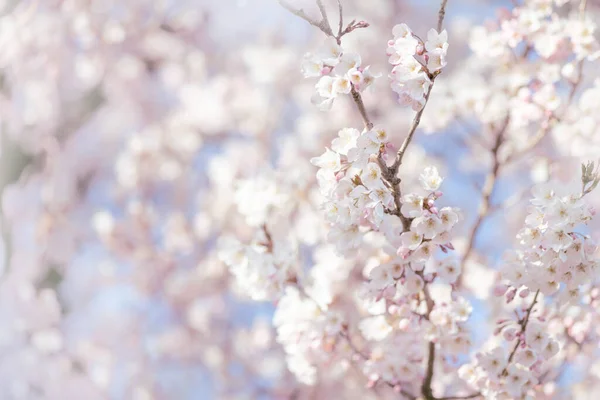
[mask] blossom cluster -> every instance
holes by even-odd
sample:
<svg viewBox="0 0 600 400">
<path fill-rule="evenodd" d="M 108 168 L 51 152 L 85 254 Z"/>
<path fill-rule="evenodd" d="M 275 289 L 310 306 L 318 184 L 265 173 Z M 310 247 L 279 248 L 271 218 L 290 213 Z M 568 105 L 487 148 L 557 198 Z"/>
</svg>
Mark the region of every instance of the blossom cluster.
<svg viewBox="0 0 600 400">
<path fill-rule="evenodd" d="M 431 281 L 436 277 L 448 284 L 454 283 L 461 272 L 460 264 L 452 257 L 448 257 L 436 264 L 434 276 L 424 277 L 423 272 L 427 264 L 433 257 L 438 249 L 445 253 L 454 249 L 451 243 L 451 234 L 452 230 L 459 220 L 459 210 L 449 207 L 438 208 L 435 202 L 443 194 L 439 189 L 442 179 L 435 167 L 427 167 L 421 175 L 422 188 L 429 192 L 425 197 L 414 192 L 403 196 L 400 213 L 411 221 L 409 230 L 400 234 L 400 244 L 397 250 L 397 257 L 390 262 L 379 266 L 370 271 L 369 291 L 379 298 L 384 297 L 395 297 L 397 289 L 403 295 L 417 294 L 424 288 L 424 278 Z"/>
<path fill-rule="evenodd" d="M 399 95 L 398 102 L 405 106 L 410 106 L 416 111 L 422 110 L 427 99 L 432 80 L 447 65 L 446 58 L 448 47 L 448 36 L 446 31 L 438 32 L 434 29 L 430 29 L 425 43 L 413 33 L 411 29 L 405 24 L 398 24 L 393 29 L 394 38 L 388 42 L 387 52 L 390 64 L 394 65 L 390 75 L 392 79 L 391 89 Z M 420 61 L 416 56 L 420 56 L 424 61 Z"/>
<path fill-rule="evenodd" d="M 556 184 L 550 182 L 534 187 L 530 211 L 525 220 L 525 226 L 517 235 L 521 248 L 508 257 L 509 263 L 502 269 L 502 275 L 510 288 L 506 294 L 508 300 L 520 289 L 519 296 L 524 297 L 530 292 L 539 291 L 547 296 L 554 295 L 563 287 L 562 295 L 566 301 L 578 301 L 580 285 L 592 281 L 597 273 L 598 261 L 595 257 L 596 245 L 590 237 L 577 231 L 577 227 L 588 223 L 592 218 L 594 212 L 584 201 L 581 194 L 561 193 Z"/>
<path fill-rule="evenodd" d="M 485 2 L 439 0 L 435 11 L 420 2 L 377 0 L 279 0 L 289 13 L 272 1 L 243 2 L 115 0 L 0 0 L 1 205 L 0 228 L 0 399 L 184 399 L 188 398 L 503 399 L 600 398 L 600 290 L 596 244 L 599 223 L 591 206 L 598 207 L 599 170 L 591 163 L 583 166 L 581 194 L 567 175 L 583 157 L 596 157 L 600 149 L 600 92 L 597 0 L 521 0 L 492 13 Z M 321 48 L 304 56 L 306 41 L 291 39 L 274 25 L 328 36 Z M 391 64 L 391 87 L 371 95 L 376 77 Z M 407 26 L 428 27 L 425 15 L 436 16 L 436 27 L 421 38 Z M 522 194 L 526 187 L 553 180 L 535 188 L 531 209 Z M 515 235 L 519 241 L 503 262 L 498 259 Z M 411 121 L 398 106 L 398 101 L 418 112 Z M 493 19 L 472 28 L 482 9 Z M 447 64 L 449 37 L 458 62 Z M 275 18 L 267 24 L 256 22 L 256 12 Z M 321 112 L 338 100 L 336 115 Z M 423 132 L 439 133 L 437 138 L 423 138 Z"/>
<path fill-rule="evenodd" d="M 336 242 L 340 251 L 359 246 L 362 234 L 360 229 L 379 229 L 386 217 L 385 211 L 393 207 L 394 201 L 391 190 L 383 183 L 381 168 L 377 161 L 377 156 L 385 147 L 388 143 L 388 132 L 379 126 L 362 133 L 355 129 L 349 128 L 340 130 L 337 138 L 332 141 L 331 149 L 327 148 L 323 155 L 311 159 L 311 163 L 319 168 L 317 175 L 321 194 L 324 199 L 322 206 L 325 212 L 325 217 L 332 225 L 330 236 L 332 240 Z"/>
<path fill-rule="evenodd" d="M 561 8 L 570 1 L 539 1 L 535 0 L 524 2 L 509 13 L 503 13 L 498 25 L 481 26 L 472 31 L 470 43 L 471 47 L 476 54 L 489 57 L 497 57 L 505 54 L 510 49 L 515 49 L 524 42 L 530 42 L 534 50 L 545 59 L 552 59 L 556 57 L 562 57 L 570 47 L 576 56 L 576 60 L 587 59 L 593 60 L 600 56 L 600 48 L 594 36 L 597 24 L 588 16 L 583 16 L 577 12 L 566 13 Z M 566 18 L 557 16 L 567 14 Z"/>
<path fill-rule="evenodd" d="M 584 202 L 582 193 L 569 193 L 560 191 L 557 184 L 551 182 L 533 187 L 533 197 L 525 225 L 518 234 L 520 249 L 507 255 L 507 263 L 501 271 L 502 280 L 493 291 L 498 296 L 504 295 L 508 304 L 518 298 L 528 302 L 517 315 L 519 320 L 503 319 L 498 321 L 496 332 L 512 350 L 500 345 L 477 355 L 476 365 L 468 364 L 461 368 L 461 376 L 489 398 L 519 398 L 533 389 L 542 374 L 548 367 L 548 363 L 560 350 L 561 346 L 548 323 L 547 312 L 536 312 L 535 308 L 540 298 L 554 297 L 557 305 L 554 318 L 571 303 L 578 305 L 583 299 L 581 286 L 594 281 L 597 275 L 598 260 L 595 255 L 596 245 L 590 237 L 576 231 L 577 227 L 590 222 L 594 213 Z"/>
<path fill-rule="evenodd" d="M 360 55 L 356 53 L 345 51 L 335 38 L 329 37 L 315 54 L 311 53 L 306 53 L 302 66 L 303 75 L 307 78 L 319 77 L 320 78 L 315 87 L 317 91 L 313 97 L 312 102 L 317 105 L 320 110 L 329 110 L 337 96 L 343 94 L 349 94 L 353 90 L 361 92 L 370 86 L 379 75 L 371 73 L 370 66 L 362 66 L 362 60 Z"/>
<path fill-rule="evenodd" d="M 266 300 L 275 300 L 282 295 L 286 286 L 297 281 L 296 261 L 297 257 L 295 248 L 284 242 L 272 242 L 264 231 L 259 231 L 259 237 L 251 243 L 247 245 L 242 244 L 234 238 L 226 238 L 221 243 L 222 250 L 219 255 L 221 259 L 229 268 L 232 274 L 236 277 L 236 281 L 241 291 L 257 301 Z"/>
<path fill-rule="evenodd" d="M 372 382 L 383 381 L 393 385 L 412 386 L 415 378 L 424 372 L 427 349 L 422 339 L 439 343 L 445 355 L 454 356 L 468 352 L 471 342 L 470 335 L 465 324 L 472 310 L 470 303 L 459 295 L 453 294 L 431 299 L 429 286 L 436 285 L 451 290 L 461 272 L 460 261 L 450 256 L 435 262 L 435 253 L 447 253 L 452 250 L 451 233 L 459 218 L 458 210 L 448 207 L 437 208 L 436 201 L 443 194 L 439 189 L 443 180 L 435 167 L 427 167 L 419 178 L 425 195 L 414 193 L 403 196 L 400 213 L 411 222 L 408 231 L 401 233 L 397 239 L 391 238 L 390 243 L 397 243 L 396 252 L 384 256 L 380 263 L 365 270 L 367 280 L 360 294 L 367 303 L 368 316 L 362 319 L 359 325 L 362 337 L 371 342 L 372 351 L 365 365 L 365 373 Z M 410 349 L 407 353 L 400 349 Z"/>
<path fill-rule="evenodd" d="M 301 383 L 313 385 L 317 382 L 317 365 L 325 365 L 330 363 L 335 356 L 333 351 L 337 346 L 337 353 L 348 353 L 349 349 L 340 334 L 345 330 L 345 323 L 342 314 L 317 303 L 313 298 L 294 287 L 288 287 L 280 301 L 272 321 L 277 329 L 277 339 L 283 346 L 287 355 L 287 365 Z M 347 359 L 341 358 L 339 363 L 334 363 L 332 368 L 325 370 L 327 374 L 342 375 L 349 366 Z"/>
</svg>

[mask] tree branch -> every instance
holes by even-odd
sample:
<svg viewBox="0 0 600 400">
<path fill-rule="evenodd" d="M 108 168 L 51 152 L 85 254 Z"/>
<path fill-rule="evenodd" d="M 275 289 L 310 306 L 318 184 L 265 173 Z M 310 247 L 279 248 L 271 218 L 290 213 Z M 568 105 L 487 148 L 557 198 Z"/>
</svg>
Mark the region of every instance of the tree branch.
<svg viewBox="0 0 600 400">
<path fill-rule="evenodd" d="M 433 394 L 431 386 L 433 378 L 434 371 L 435 355 L 435 342 L 429 342 L 428 349 L 428 357 L 426 373 L 425 377 L 423 381 L 422 388 L 421 388 L 423 396 L 428 400 L 433 400 L 437 399 L 433 396 Z"/>
<path fill-rule="evenodd" d="M 491 200 L 502 165 L 499 155 L 499 150 L 505 139 L 505 133 L 509 123 L 510 118 L 507 116 L 497 134 L 494 146 L 491 150 L 491 154 L 493 158 L 493 163 L 492 168 L 486 177 L 482 192 L 482 199 L 479 208 L 477 218 L 468 236 L 467 245 L 466 249 L 462 258 L 461 265 L 464 265 L 472 253 L 477 236 L 483 222 L 490 212 Z M 461 284 L 462 282 L 464 267 L 457 280 Z"/>
<path fill-rule="evenodd" d="M 421 392 L 425 399 L 430 400 L 437 400 L 433 395 L 431 385 L 433 380 L 434 372 L 434 368 L 436 352 L 435 344 L 432 340 L 428 345 L 428 355 L 426 371 L 424 379 L 421 388 Z M 434 306 L 434 302 L 430 294 L 427 285 L 423 290 L 424 295 L 426 304 L 427 310 L 425 317 L 427 319 L 429 319 L 430 314 L 432 311 Z M 422 271 L 419 275 L 423 277 Z"/>
<path fill-rule="evenodd" d="M 427 104 L 433 87 L 434 82 L 432 79 L 432 82 L 424 96 L 425 101 L 422 108 L 417 112 L 411 124 L 408 134 L 397 153 L 396 158 L 393 165 L 391 166 L 393 173 L 397 173 L 398 169 L 402 162 L 402 160 L 407 149 L 412 140 L 417 128 L 419 125 L 424 111 Z"/>
<path fill-rule="evenodd" d="M 525 333 L 530 317 L 532 311 L 537 301 L 540 291 L 541 290 L 537 290 L 531 304 L 527 310 L 526 314 L 522 321 L 520 321 L 521 329 L 520 333 Z M 506 375 L 508 367 L 512 361 L 518 349 L 522 342 L 522 338 L 520 336 L 515 345 L 508 358 L 507 365 L 502 372 L 502 375 Z"/>
<path fill-rule="evenodd" d="M 337 0 L 338 5 L 339 17 L 338 34 L 338 38 L 342 36 L 343 22 L 343 10 L 341 2 L 341 0 Z"/>
<path fill-rule="evenodd" d="M 363 21 L 356 22 L 355 20 L 351 21 L 349 25 L 342 31 L 343 21 L 343 10 L 341 0 L 338 0 L 339 18 L 340 18 L 339 25 L 338 34 L 334 35 L 329 22 L 322 0 L 315 0 L 320 11 L 322 18 L 320 22 L 308 16 L 302 9 L 295 9 L 288 4 L 283 0 L 278 0 L 282 6 L 295 15 L 301 18 L 318 28 L 328 36 L 335 38 L 338 44 L 341 44 L 341 38 L 345 35 L 356 29 L 369 27 L 369 24 Z M 354 101 L 357 106 L 363 120 L 366 129 L 370 130 L 373 126 L 369 118 L 360 93 L 352 86 L 351 94 Z"/>
<path fill-rule="evenodd" d="M 445 10 L 447 2 L 447 0 L 442 0 L 438 14 L 437 32 L 438 31 L 439 33 L 442 29 L 443 23 L 445 15 Z"/>
<path fill-rule="evenodd" d="M 383 176 L 392 188 L 392 192 L 396 209 L 389 212 L 397 216 L 401 219 L 403 226 L 403 231 L 409 230 L 411 221 L 402 215 L 400 211 L 401 197 L 401 189 L 400 187 L 401 179 L 397 177 L 398 170 L 402 163 L 403 158 L 408 148 L 421 121 L 422 116 L 428 103 L 429 98 L 435 82 L 435 78 L 439 75 L 439 71 L 430 75 L 431 83 L 424 96 L 424 103 L 422 107 L 416 114 L 412 122 L 407 135 L 397 153 L 393 164 L 389 167 L 384 163 L 381 152 L 377 160 L 382 171 Z M 442 28 L 444 19 L 447 0 L 442 0 L 438 14 L 438 21 L 437 26 L 439 32 Z"/>
<path fill-rule="evenodd" d="M 318 20 L 312 18 L 303 11 L 303 9 L 295 9 L 283 0 L 278 0 L 279 4 L 293 14 L 308 22 L 310 24 L 320 29 L 324 33 L 328 36 L 335 37 L 327 19 L 325 11 L 321 0 L 317 0 L 317 4 L 321 12 L 322 17 L 321 21 L 316 21 Z"/>
<path fill-rule="evenodd" d="M 358 109 L 366 129 L 369 130 L 373 128 L 373 124 L 370 120 L 363 102 L 361 94 L 356 90 L 354 86 L 352 86 L 351 93 L 354 101 Z"/>
<path fill-rule="evenodd" d="M 474 393 L 474 394 L 463 396 L 455 396 L 439 398 L 436 400 L 454 400 L 471 399 L 479 397 L 483 397 L 484 396 L 480 393 Z"/>
<path fill-rule="evenodd" d="M 322 17 L 322 21 L 329 27 L 329 31 L 332 32 L 327 15 L 325 8 L 323 4 L 322 0 L 316 0 L 316 2 Z"/>
</svg>

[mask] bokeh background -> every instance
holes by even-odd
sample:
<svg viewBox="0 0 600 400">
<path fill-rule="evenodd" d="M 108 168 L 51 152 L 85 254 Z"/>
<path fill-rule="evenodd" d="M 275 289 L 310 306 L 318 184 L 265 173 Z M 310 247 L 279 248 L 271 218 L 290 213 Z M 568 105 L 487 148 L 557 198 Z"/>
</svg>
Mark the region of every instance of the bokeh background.
<svg viewBox="0 0 600 400">
<path fill-rule="evenodd" d="M 286 174 L 293 197 L 292 230 L 298 235 L 305 270 L 316 264 L 345 262 L 313 251 L 326 230 L 314 195 L 316 170 L 308 160 L 320 154 L 341 128 L 363 126 L 350 98 L 337 100 L 331 112 L 321 113 L 309 102 L 316 82 L 302 77 L 300 66 L 303 54 L 320 46 L 323 34 L 283 9 L 275 0 L 0 0 L 0 193 L 2 200 L 2 227 L 0 301 L 0 399 L 157 399 L 296 398 L 296 382 L 288 370 L 271 326 L 274 304 L 251 301 L 240 292 L 218 254 L 218 243 L 223 236 L 252 237 L 238 210 L 235 192 L 237 181 L 265 174 Z M 491 162 L 485 147 L 473 147 L 473 137 L 487 138 L 480 121 L 445 121 L 451 112 L 435 100 L 446 92 L 471 90 L 469 79 L 451 81 L 450 77 L 469 70 L 471 27 L 493 20 L 510 1 L 449 0 L 445 25 L 450 35 L 448 67 L 438 80 L 416 140 L 405 163 L 405 174 L 416 176 L 425 164 L 437 164 L 446 178 L 444 202 L 463 209 L 462 234 L 455 245 L 459 250 L 476 218 L 481 188 Z M 475 310 L 471 323 L 481 341 L 491 331 L 484 306 L 502 253 L 514 243 L 514 234 L 523 221 L 527 188 L 552 176 L 566 185 L 578 186 L 579 163 L 598 155 L 595 145 L 552 159 L 564 144 L 550 140 L 505 171 L 492 196 L 492 203 L 509 205 L 485 219 L 474 244 L 476 251 L 469 276 Z M 423 36 L 437 21 L 438 1 L 343 0 L 345 20 L 365 20 L 371 26 L 344 37 L 344 46 L 361 54 L 364 63 L 383 75 L 363 98 L 373 119 L 390 131 L 392 142 L 401 143 L 413 113 L 399 107 L 389 86 L 386 47 L 393 25 L 404 21 Z M 289 0 L 315 16 L 312 1 Z M 585 66 L 586 82 L 592 82 L 598 65 Z M 326 389 L 318 388 L 306 398 L 325 398 Z M 589 12 L 598 15 L 597 3 L 589 1 Z M 342 391 L 339 398 L 360 398 Z M 335 2 L 325 2 L 335 16 Z"/>
</svg>

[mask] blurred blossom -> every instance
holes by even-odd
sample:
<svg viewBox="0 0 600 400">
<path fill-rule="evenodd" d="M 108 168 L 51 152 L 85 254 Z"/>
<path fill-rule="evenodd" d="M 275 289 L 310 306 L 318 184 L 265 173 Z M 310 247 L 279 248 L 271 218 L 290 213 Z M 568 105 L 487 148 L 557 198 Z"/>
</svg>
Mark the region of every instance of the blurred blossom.
<svg viewBox="0 0 600 400">
<path fill-rule="evenodd" d="M 479 1 L 243 0 L 218 2 L 210 0 L 0 0 L 0 91 L 1 209 L 0 232 L 0 399 L 293 399 L 596 398 L 600 390 L 599 358 L 598 211 L 600 95 L 598 30 L 599 2 L 572 0 Z"/>
</svg>

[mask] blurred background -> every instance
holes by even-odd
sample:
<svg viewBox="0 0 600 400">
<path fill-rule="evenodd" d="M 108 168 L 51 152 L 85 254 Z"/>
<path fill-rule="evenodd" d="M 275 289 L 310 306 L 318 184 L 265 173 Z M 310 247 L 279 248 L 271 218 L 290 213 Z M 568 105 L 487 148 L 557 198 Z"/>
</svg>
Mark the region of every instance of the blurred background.
<svg viewBox="0 0 600 400">
<path fill-rule="evenodd" d="M 291 229 L 298 238 L 304 268 L 330 263 L 332 270 L 346 262 L 318 249 L 327 231 L 316 199 L 316 172 L 309 159 L 321 154 L 341 128 L 363 126 L 350 98 L 339 99 L 329 113 L 319 112 L 310 102 L 315 82 L 302 76 L 300 67 L 304 53 L 315 50 L 324 40 L 323 34 L 281 7 L 276 0 L 0 0 L 0 194 L 2 199 L 0 285 L 0 399 L 295 399 L 299 394 L 271 325 L 274 304 L 251 301 L 240 292 L 217 252 L 222 236 L 252 237 L 252 230 L 237 211 L 241 199 L 234 192 L 238 181 L 259 176 L 287 176 Z M 424 164 L 438 165 L 446 177 L 444 203 L 463 209 L 462 237 L 455 246 L 464 249 L 481 200 L 481 188 L 492 162 L 484 144 L 492 142 L 481 121 L 452 122 L 454 99 L 445 107 L 431 106 L 405 164 L 405 174 L 417 176 Z M 502 252 L 511 246 L 527 205 L 519 195 L 531 185 L 552 176 L 574 186 L 582 157 L 597 157 L 597 146 L 582 146 L 556 161 L 551 156 L 566 145 L 549 141 L 507 170 L 493 193 L 492 203 L 512 206 L 485 219 L 473 246 L 476 250 L 471 273 L 474 305 L 485 300 Z M 392 142 L 401 144 L 413 112 L 399 107 L 389 86 L 386 47 L 393 26 L 404 21 L 423 37 L 437 21 L 438 1 L 343 0 L 345 21 L 364 20 L 371 26 L 344 37 L 344 46 L 359 53 L 372 70 L 383 75 L 363 98 L 372 118 L 389 130 Z M 449 0 L 445 25 L 450 37 L 448 67 L 436 83 L 432 103 L 458 88 L 468 92 L 482 77 L 469 81 L 471 28 L 491 23 L 511 1 Z M 343 398 L 361 398 L 350 384 L 339 393 L 335 386 L 315 388 L 313 393 L 302 392 L 302 398 L 319 398 L 336 393 Z M 488 331 L 485 309 L 477 307 L 472 322 L 484 336 Z M 316 16 L 313 1 L 289 0 L 292 5 Z M 587 82 L 592 82 L 597 66 L 585 66 Z M 336 2 L 325 1 L 335 23 Z M 467 75 L 455 84 L 449 76 Z M 472 145 L 479 134 L 484 147 Z M 589 2 L 590 12 L 596 13 L 596 2 Z"/>
</svg>

